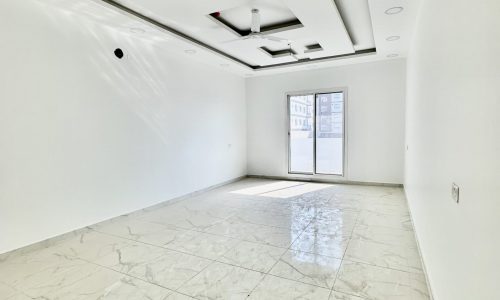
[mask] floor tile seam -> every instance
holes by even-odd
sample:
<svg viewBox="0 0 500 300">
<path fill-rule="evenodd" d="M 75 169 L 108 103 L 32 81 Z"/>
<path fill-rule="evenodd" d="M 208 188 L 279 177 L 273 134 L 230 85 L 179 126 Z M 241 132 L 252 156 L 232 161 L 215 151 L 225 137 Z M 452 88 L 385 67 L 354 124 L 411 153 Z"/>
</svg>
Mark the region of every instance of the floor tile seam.
<svg viewBox="0 0 500 300">
<path fill-rule="evenodd" d="M 405 229 L 404 227 L 386 226 L 382 225 L 373 225 L 359 224 L 363 226 L 371 227 L 373 226 L 386 228 L 409 232 L 414 232 L 414 230 L 413 228 L 409 229 Z"/>
<path fill-rule="evenodd" d="M 91 229 L 99 233 L 129 241 L 154 247 L 173 251 L 193 256 L 206 259 L 215 260 L 212 259 L 182 251 L 169 247 L 165 245 L 162 246 L 138 240 L 136 240 L 118 235 L 100 231 L 93 229 Z M 187 230 L 188 232 L 190 231 L 207 234 L 209 235 L 231 239 L 238 241 L 237 245 L 243 242 L 247 242 L 255 244 L 273 247 L 284 249 L 289 249 L 289 247 L 282 247 L 267 243 L 264 243 L 248 240 L 241 238 L 236 238 L 224 235 L 216 234 L 202 231 L 192 230 Z M 234 248 L 232 248 L 223 253 L 225 254 Z M 271 227 L 270 225 L 266 227 Z M 292 242 L 290 246 L 294 243 Z M 265 226 L 267 225 L 262 225 Z"/>
<path fill-rule="evenodd" d="M 187 283 L 200 274 L 211 266 L 216 263 L 218 263 L 217 261 L 213 260 L 213 261 L 208 264 L 208 265 L 203 268 L 198 272 L 188 279 L 183 282 L 176 290 L 175 288 L 175 292 L 179 293 L 180 289 L 186 285 Z M 181 294 L 188 296 L 192 298 L 196 298 L 197 299 L 196 297 L 183 293 Z"/>
<path fill-rule="evenodd" d="M 384 269 L 386 269 L 394 271 L 407 273 L 411 275 L 415 275 L 419 276 L 425 274 L 421 272 L 414 272 L 406 270 L 403 270 L 385 266 L 382 266 L 370 263 L 358 261 L 347 258 L 342 260 L 346 262 L 347 263 L 351 263 L 360 264 L 373 267 Z"/>
<path fill-rule="evenodd" d="M 334 287 L 332 290 L 332 294 L 333 292 L 337 292 L 345 294 L 350 296 L 357 297 L 363 300 L 372 300 L 365 297 L 352 293 L 354 292 L 344 291 L 336 290 Z"/>
<path fill-rule="evenodd" d="M 298 280 L 289 278 L 274 274 L 268 273 L 270 274 L 264 274 L 266 275 L 287 280 L 306 285 L 320 288 L 331 291 L 331 288 L 329 287 L 321 286 L 316 284 L 308 283 Z"/>
<path fill-rule="evenodd" d="M 110 234 L 106 234 L 114 237 L 118 237 L 129 241 L 135 242 L 149 246 L 153 246 L 153 247 L 171 251 L 195 257 L 212 261 L 216 261 L 214 259 L 201 256 L 187 252 L 176 249 L 163 246 L 159 246 L 157 245 L 144 242 L 126 238 L 123 237 Z M 161 255 L 157 257 L 160 257 L 164 255 L 164 254 Z M 87 261 L 86 259 L 80 258 L 81 259 Z M 238 240 L 236 239 L 232 238 L 235 240 Z"/>
<path fill-rule="evenodd" d="M 89 262 L 89 261 L 79 257 L 59 254 L 55 253 L 54 255 L 58 257 L 62 257 L 67 260 L 68 261 L 66 261 L 62 263 L 60 261 L 49 263 L 43 266 L 42 265 L 43 270 L 38 270 L 34 272 L 27 275 L 28 276 L 32 276 L 46 271 L 46 269 L 51 268 L 57 267 L 58 269 L 61 265 L 65 266 L 71 262 L 77 261 L 93 265 L 96 265 L 94 264 Z M 4 281 L 0 281 L 0 283 L 1 283 L 13 289 L 19 293 L 25 293 L 24 290 L 20 290 L 20 289 Z M 81 279 L 85 279 L 87 277 L 85 277 Z M 77 282 L 81 280 L 78 280 L 74 282 Z"/>
<path fill-rule="evenodd" d="M 414 272 L 410 271 L 411 267 L 409 266 L 403 266 L 407 269 L 405 270 L 394 267 L 384 266 L 377 264 L 359 260 L 351 258 L 346 258 L 345 260 L 348 262 L 364 264 L 364 265 L 368 265 L 381 268 L 408 273 L 418 275 L 423 273 Z"/>
<path fill-rule="evenodd" d="M 137 217 L 131 217 L 133 220 L 141 222 L 156 224 L 165 226 L 166 227 L 168 226 L 163 223 L 159 221 L 153 220 L 144 219 L 148 216 L 139 216 Z M 207 216 L 211 218 L 217 219 L 221 221 L 223 221 L 227 219 L 236 215 L 236 214 L 231 215 L 226 217 L 218 217 L 207 213 Z M 179 227 L 177 228 L 184 229 L 189 229 L 191 228 L 183 227 Z M 200 212 L 204 212 L 207 210 L 200 210 L 202 211 L 197 211 Z M 167 229 L 174 229 L 175 231 L 175 228 L 166 228 Z M 95 224 L 93 225 L 89 225 L 92 226 L 97 225 Z M 185 218 L 183 219 L 187 219 L 189 218 Z M 174 226 L 176 225 L 171 225 Z"/>
<path fill-rule="evenodd" d="M 401 208 L 406 208 L 408 207 L 406 203 L 401 202 L 405 200 L 380 200 L 377 198 L 370 199 L 372 198 L 369 197 L 359 201 L 362 207 L 368 207 L 373 205 L 380 206 L 396 207 Z"/>
<path fill-rule="evenodd" d="M 318 285 L 304 282 L 294 279 L 292 279 L 277 275 L 273 274 L 264 274 L 267 276 L 283 279 L 288 281 L 292 281 L 297 283 L 302 284 L 313 287 L 318 288 L 320 288 L 326 290 L 331 291 L 331 288 Z"/>
<path fill-rule="evenodd" d="M 223 262 L 217 260 L 220 259 L 222 257 L 223 257 L 228 253 L 234 249 L 239 245 L 245 241 L 240 240 L 239 242 L 235 243 L 235 245 L 229 249 L 224 252 L 215 259 L 215 261 L 223 263 Z"/>
<path fill-rule="evenodd" d="M 245 221 L 238 221 L 238 222 L 252 225 L 256 225 L 261 226 L 273 228 L 284 229 L 288 229 L 287 227 L 283 227 L 270 225 L 258 223 L 251 222 Z M 221 234 L 210 233 L 205 231 L 201 231 L 199 232 L 203 232 L 215 235 L 219 235 Z M 215 225 L 219 224 L 217 223 L 215 223 L 207 227 L 207 229 L 212 226 Z"/>
<path fill-rule="evenodd" d="M 246 221 L 240 221 L 244 223 L 248 223 L 250 224 L 263 226 L 276 228 L 285 229 L 290 229 L 287 227 L 277 226 L 265 224 L 252 222 Z"/>
<path fill-rule="evenodd" d="M 135 276 L 130 275 L 110 268 L 82 258 L 76 257 L 71 259 L 73 260 L 78 260 L 86 263 L 90 265 L 97 266 L 98 268 L 93 272 L 77 280 L 66 286 L 62 287 L 63 288 L 67 288 L 77 284 L 94 275 L 102 271 L 104 271 L 100 269 L 105 269 L 114 273 L 115 273 L 128 276 L 147 283 L 155 285 L 168 290 L 169 291 L 173 291 L 173 290 L 144 280 Z M 33 298 L 34 297 L 30 295 L 24 291 L 20 291 L 16 289 L 20 293 L 29 297 L 29 298 Z M 42 295 L 41 297 L 46 297 L 46 295 Z"/>
<path fill-rule="evenodd" d="M 174 249 L 146 242 L 129 238 L 115 234 L 110 233 L 101 231 L 95 230 L 96 231 L 103 234 L 127 240 L 152 246 L 157 247 L 173 250 L 175 250 Z M 192 229 L 186 229 L 185 232 L 192 232 L 201 233 L 213 236 L 222 237 L 235 240 L 242 241 L 242 239 L 238 238 L 231 237 L 218 234 L 211 233 L 203 231 Z M 176 230 L 180 233 L 184 231 Z"/>
<path fill-rule="evenodd" d="M 362 223 L 358 224 L 355 226 L 361 227 L 365 227 L 377 229 L 389 229 L 397 231 L 404 233 L 408 233 L 412 235 L 413 238 L 414 229 L 406 229 L 398 228 L 390 226 L 376 225 L 372 225 L 360 224 Z"/>
<path fill-rule="evenodd" d="M 180 286 L 174 291 L 177 292 L 183 287 L 190 281 L 197 276 L 207 269 L 212 265 L 217 264 L 215 263 L 222 264 L 228 266 L 242 269 L 253 272 L 260 273 L 262 276 L 258 283 L 256 284 L 252 290 L 259 285 L 263 278 L 264 278 L 266 274 L 267 273 L 256 270 L 241 266 L 224 262 L 216 260 L 213 260 L 210 264 L 205 267 L 200 271 L 189 279 L 187 280 Z M 190 295 L 184 294 L 192 298 L 199 299 L 199 298 Z M 252 292 L 249 292 L 247 297 L 249 297 L 251 293 Z"/>
<path fill-rule="evenodd" d="M 265 224 L 252 222 L 246 221 L 240 221 L 238 222 L 245 223 L 254 225 L 258 225 L 260 226 L 276 228 L 285 229 L 289 229 L 291 228 L 281 226 L 277 226 Z M 309 222 L 308 225 L 305 227 L 309 226 Z M 213 225 L 215 225 L 214 223 Z M 312 219 L 311 220 L 312 222 Z"/>
<path fill-rule="evenodd" d="M 356 227 L 358 223 L 359 217 L 360 219 L 360 214 L 358 214 L 356 218 L 355 223 L 351 231 L 349 238 L 349 240 L 342 256 L 340 265 L 335 277 L 334 282 L 332 286 L 331 291 L 332 293 L 334 290 L 334 288 L 340 273 L 340 271 L 345 259 L 345 255 L 347 251 L 352 240 L 352 237 L 354 230 Z"/>
<path fill-rule="evenodd" d="M 271 270 L 278 264 L 281 259 L 287 252 L 291 250 L 291 247 L 296 240 L 302 235 L 307 227 L 313 221 L 311 220 L 304 228 L 300 234 L 292 241 L 288 247 L 275 263 L 269 269 L 261 279 L 255 287 L 251 290 L 246 298 L 248 299 L 265 278 L 270 275 Z"/>
<path fill-rule="evenodd" d="M 223 256 L 228 253 L 235 248 L 240 244 L 243 242 L 251 243 L 254 244 L 268 246 L 283 249 L 285 249 L 285 251 L 281 254 L 279 259 L 277 261 L 268 271 L 263 273 L 267 274 L 281 258 L 286 252 L 290 250 L 290 248 L 294 241 L 298 239 L 298 238 L 303 232 L 303 229 L 302 231 L 298 236 L 298 237 L 294 239 L 287 248 L 268 244 L 269 243 L 261 243 L 253 241 L 249 241 L 244 239 L 239 239 L 239 242 L 233 247 L 225 252 L 221 255 L 220 254 L 219 258 Z M 262 226 L 271 227 L 273 226 L 262 225 Z M 249 233 L 247 236 L 250 235 Z"/>
<path fill-rule="evenodd" d="M 189 231 L 192 229 L 178 227 L 174 228 L 166 226 L 164 224 L 148 221 L 141 221 L 143 220 L 139 221 L 146 224 L 155 225 L 159 225 L 163 227 L 162 231 L 169 230 L 178 232 Z M 122 237 L 122 236 L 116 234 L 110 233 L 107 232 L 97 228 L 93 227 L 97 225 L 100 223 L 98 223 L 88 226 L 88 227 L 91 231 L 95 231 L 104 234 Z M 139 234 L 137 235 L 143 235 L 159 233 L 160 232 L 156 231 L 155 232 Z M 128 224 L 124 224 L 123 223 L 124 227 L 129 227 Z"/>
<path fill-rule="evenodd" d="M 352 238 L 354 241 L 358 241 L 361 240 L 361 241 L 373 244 L 381 245 L 385 246 L 394 247 L 404 248 L 406 250 L 416 250 L 419 248 L 410 246 L 398 244 L 392 244 L 380 241 L 368 240 L 367 240 L 362 237 L 356 236 L 353 233 Z"/>
<path fill-rule="evenodd" d="M 187 255 L 209 260 L 212 262 L 203 269 L 204 271 L 207 267 L 215 262 L 223 263 L 231 266 L 231 264 L 226 263 L 200 256 L 195 255 L 174 249 L 159 246 L 139 241 L 122 237 L 123 236 L 118 236 L 107 233 L 102 233 L 107 235 L 117 237 L 122 239 L 147 245 L 152 246 L 158 248 L 165 249 L 180 253 Z M 93 261 L 88 260 L 80 257 L 76 257 L 74 258 L 94 265 L 96 265 L 105 268 L 114 272 L 122 274 L 139 279 L 143 281 L 144 280 L 135 276 L 115 270 L 106 266 L 104 266 Z M 255 271 L 265 274 L 267 274 L 271 271 L 274 266 L 288 250 L 291 250 L 290 247 L 293 243 L 293 241 L 288 248 L 280 247 L 275 247 L 277 248 L 286 249 L 274 265 L 267 272 L 263 272 L 247 268 L 248 270 Z M 243 241 L 238 242 L 233 248 L 229 249 L 228 251 L 232 250 L 238 244 Z M 160 286 L 169 290 L 172 291 L 172 289 L 159 285 Z M 154 283 L 148 281 L 144 281 L 149 283 L 154 284 Z M 259 244 L 261 243 L 250 242 L 250 243 Z M 202 272 L 202 270 L 195 275 L 193 277 Z M 233 265 L 233 266 L 238 267 L 242 266 Z M 299 238 L 299 235 L 294 241 Z M 161 257 L 162 255 L 158 256 Z M 288 278 L 283 278 L 286 279 Z"/>
<path fill-rule="evenodd" d="M 360 212 L 362 213 L 365 212 L 375 213 L 374 214 L 386 216 L 392 217 L 405 218 L 409 217 L 409 214 L 405 214 L 389 213 L 383 213 L 366 210 L 364 210 Z"/>
<path fill-rule="evenodd" d="M 338 293 L 343 294 L 350 296 L 352 296 L 358 298 L 362 300 L 373 300 L 371 299 L 370 299 L 357 295 L 343 291 L 340 291 L 332 289 L 332 290 L 330 295 L 331 297 L 331 294 L 336 293 L 334 292 Z"/>
<path fill-rule="evenodd" d="M 103 265 L 90 260 L 88 260 L 81 258 L 77 258 L 88 263 L 118 274 L 124 275 L 141 281 L 150 284 L 154 285 L 167 290 L 171 292 L 175 292 L 176 290 L 166 287 L 160 284 L 149 281 L 135 275 L 116 270 L 108 266 Z M 90 276 L 97 274 L 97 273 L 102 270 L 96 270 L 98 271 L 94 272 L 88 276 L 79 280 L 74 282 L 73 284 L 75 284 L 85 279 Z"/>
<path fill-rule="evenodd" d="M 141 222 L 145 222 L 151 224 L 157 225 L 161 225 L 165 226 L 165 229 L 176 230 L 191 230 L 192 228 L 183 227 L 169 228 L 164 224 L 166 223 L 162 223 L 158 221 L 144 220 L 140 220 Z M 93 226 L 92 224 L 91 226 Z"/>
<path fill-rule="evenodd" d="M 369 214 L 385 217 L 387 216 L 394 217 L 398 217 L 405 218 L 409 217 L 409 214 L 402 214 L 404 215 L 399 214 L 395 214 L 383 212 L 376 211 L 364 209 L 361 209 L 360 213 Z"/>
</svg>

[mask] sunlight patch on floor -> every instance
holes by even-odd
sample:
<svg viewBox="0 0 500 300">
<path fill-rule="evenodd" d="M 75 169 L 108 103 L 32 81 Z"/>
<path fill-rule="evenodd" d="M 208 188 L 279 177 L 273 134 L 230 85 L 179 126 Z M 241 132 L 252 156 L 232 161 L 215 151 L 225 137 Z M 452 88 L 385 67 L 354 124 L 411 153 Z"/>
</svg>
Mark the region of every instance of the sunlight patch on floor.
<svg viewBox="0 0 500 300">
<path fill-rule="evenodd" d="M 285 181 L 280 181 L 278 182 L 270 183 L 243 189 L 230 192 L 233 193 L 247 195 L 259 195 L 265 193 L 274 191 L 304 184 L 303 182 Z"/>
<path fill-rule="evenodd" d="M 231 193 L 247 195 L 256 195 L 265 197 L 284 198 L 288 198 L 301 195 L 307 193 L 320 190 L 332 186 L 328 184 L 312 183 L 308 183 L 292 181 L 280 181 L 269 184 L 260 185 L 252 187 L 239 190 L 233 191 Z"/>
<path fill-rule="evenodd" d="M 299 185 L 290 187 L 261 194 L 259 195 L 265 197 L 284 198 L 288 198 L 293 197 L 312 192 L 330 187 L 332 186 L 328 184 L 310 183 L 306 183 Z"/>
</svg>

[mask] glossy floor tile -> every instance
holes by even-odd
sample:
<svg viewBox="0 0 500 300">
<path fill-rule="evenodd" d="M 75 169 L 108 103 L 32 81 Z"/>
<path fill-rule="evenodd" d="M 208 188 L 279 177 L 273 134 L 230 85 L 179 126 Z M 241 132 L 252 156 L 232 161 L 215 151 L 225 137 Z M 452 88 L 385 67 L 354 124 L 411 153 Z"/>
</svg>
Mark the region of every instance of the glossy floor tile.
<svg viewBox="0 0 500 300">
<path fill-rule="evenodd" d="M 0 256 L 0 300 L 31 299 L 163 299 L 170 300 L 201 299 L 311 299 L 338 300 L 429 300 L 427 288 L 404 194 L 400 188 L 323 184 L 254 179 L 246 179 L 210 191 L 96 224 L 60 239 L 47 242 L 43 247 L 24 249 Z"/>
<path fill-rule="evenodd" d="M 277 264 L 271 269 L 270 274 L 281 277 L 325 288 L 332 288 L 338 271 L 340 267 L 341 260 L 334 258 L 300 251 L 288 250 L 279 260 Z"/>
<path fill-rule="evenodd" d="M 334 286 L 334 290 L 361 297 L 367 299 L 376 299 L 393 300 L 397 299 L 420 300 L 429 299 L 428 291 L 426 285 L 424 275 L 418 274 L 364 264 L 346 261 L 343 261 L 338 277 Z"/>
</svg>

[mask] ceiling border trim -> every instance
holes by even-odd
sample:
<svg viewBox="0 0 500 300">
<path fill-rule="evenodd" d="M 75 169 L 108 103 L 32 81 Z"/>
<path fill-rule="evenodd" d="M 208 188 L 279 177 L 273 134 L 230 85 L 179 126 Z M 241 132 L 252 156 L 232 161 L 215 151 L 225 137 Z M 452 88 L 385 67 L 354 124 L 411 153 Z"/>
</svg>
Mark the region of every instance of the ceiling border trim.
<svg viewBox="0 0 500 300">
<path fill-rule="evenodd" d="M 162 23 L 150 17 L 144 15 L 136 11 L 113 0 L 98 0 L 112 6 L 117 9 L 127 14 L 137 18 L 148 23 L 165 31 L 175 36 L 180 38 L 185 41 L 204 48 L 209 51 L 222 56 L 248 68 L 254 69 L 255 67 L 237 58 L 218 49 L 200 41 L 196 39 Z"/>
<path fill-rule="evenodd" d="M 244 61 L 207 44 L 179 31 L 152 18 L 138 12 L 128 7 L 113 0 L 97 0 L 113 7 L 117 9 L 121 12 L 139 19 L 173 35 L 187 42 L 205 49 L 213 53 L 221 56 L 247 68 L 254 71 L 264 70 L 290 66 L 301 65 L 318 62 L 337 60 L 343 58 L 349 58 L 368 55 L 372 54 L 376 54 L 376 48 L 355 51 L 354 53 L 343 54 L 312 59 L 307 59 L 296 61 L 261 66 L 257 66 L 249 64 Z"/>
<path fill-rule="evenodd" d="M 368 55 L 373 55 L 377 53 L 376 48 L 370 48 L 372 49 L 359 50 L 352 53 L 337 55 L 322 57 L 317 58 L 313 59 L 303 59 L 296 61 L 281 63 L 263 66 L 258 66 L 253 68 L 255 71 L 271 69 L 281 67 L 289 66 L 302 65 L 323 61 L 329 61 L 338 60 L 344 58 L 349 58 L 360 57 Z"/>
</svg>

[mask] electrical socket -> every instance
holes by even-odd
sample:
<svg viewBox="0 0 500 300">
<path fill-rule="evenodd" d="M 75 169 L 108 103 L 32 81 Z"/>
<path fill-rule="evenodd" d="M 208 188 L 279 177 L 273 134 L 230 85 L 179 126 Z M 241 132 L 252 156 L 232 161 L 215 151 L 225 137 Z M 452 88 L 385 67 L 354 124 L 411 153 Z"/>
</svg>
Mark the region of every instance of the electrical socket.
<svg viewBox="0 0 500 300">
<path fill-rule="evenodd" d="M 453 183 L 452 184 L 452 199 L 457 203 L 459 203 L 459 186 L 457 184 Z"/>
</svg>

